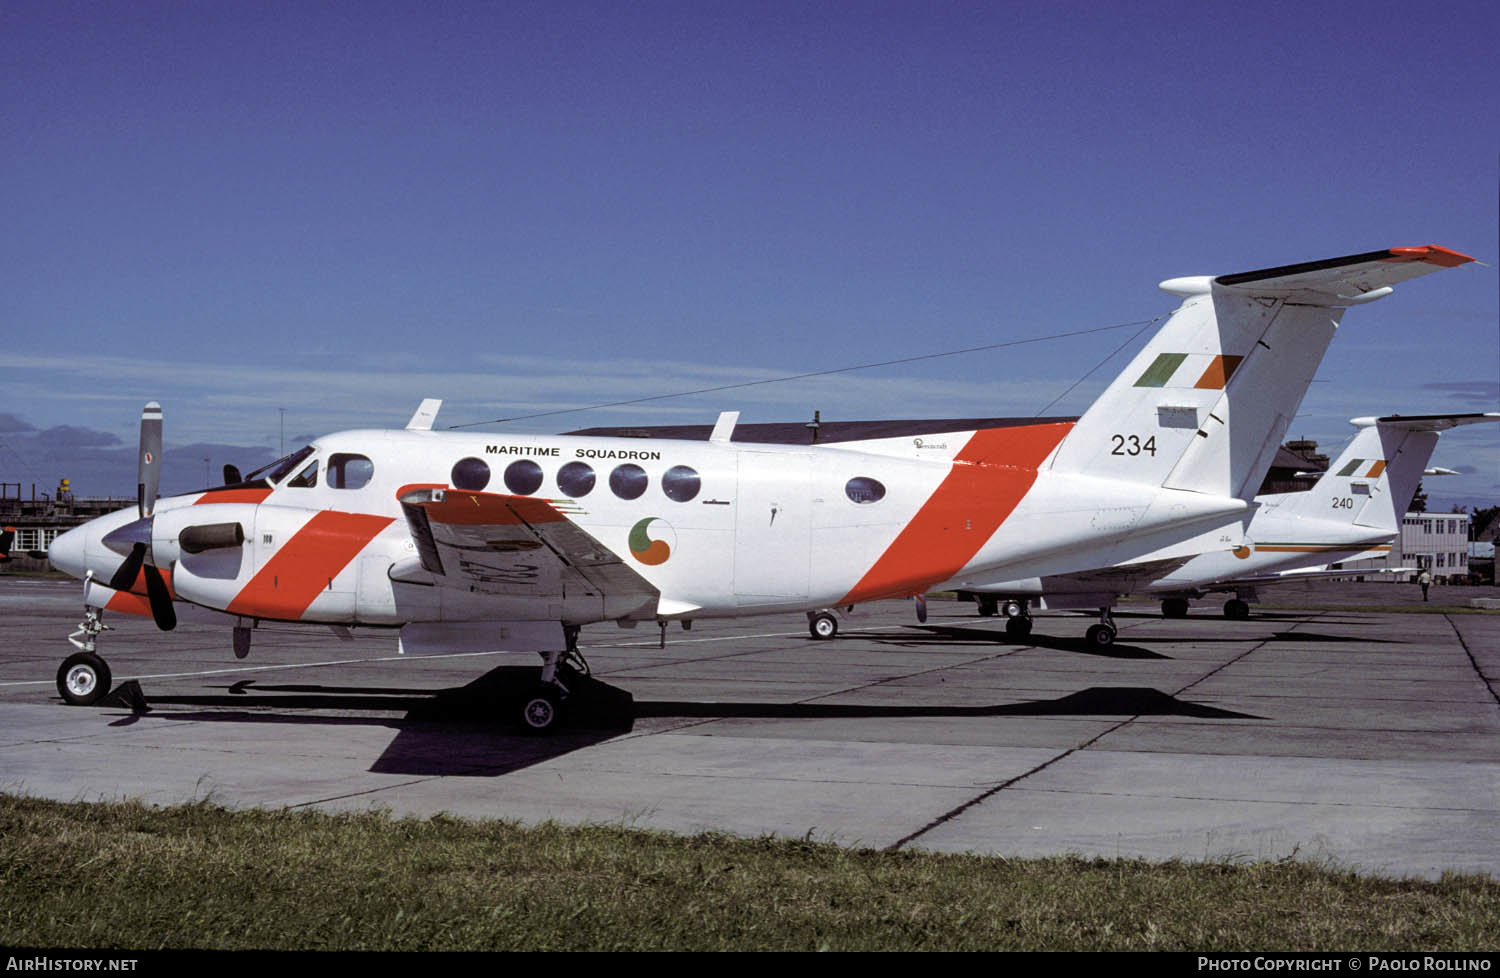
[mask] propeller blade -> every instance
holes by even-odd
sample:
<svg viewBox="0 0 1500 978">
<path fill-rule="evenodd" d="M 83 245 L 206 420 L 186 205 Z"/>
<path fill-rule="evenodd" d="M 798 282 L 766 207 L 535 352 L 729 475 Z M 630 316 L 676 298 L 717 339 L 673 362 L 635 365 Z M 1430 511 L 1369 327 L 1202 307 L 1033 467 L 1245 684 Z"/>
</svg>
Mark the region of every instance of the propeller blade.
<svg viewBox="0 0 1500 978">
<path fill-rule="evenodd" d="M 151 515 L 157 498 L 159 485 L 162 444 L 163 413 L 159 403 L 153 401 L 146 404 L 141 417 L 139 462 L 138 467 L 138 514 L 143 518 Z"/>
<path fill-rule="evenodd" d="M 120 591 L 130 591 L 143 565 L 147 546 L 143 543 L 137 542 L 131 548 L 129 553 L 108 582 L 110 588 Z"/>
<path fill-rule="evenodd" d="M 914 595 L 916 616 L 919 623 L 925 623 L 927 620 L 927 605 L 925 595 Z"/>
<path fill-rule="evenodd" d="M 175 628 L 177 621 L 170 594 L 159 569 L 153 565 L 145 565 L 148 598 L 155 623 L 160 630 L 169 631 Z"/>
</svg>

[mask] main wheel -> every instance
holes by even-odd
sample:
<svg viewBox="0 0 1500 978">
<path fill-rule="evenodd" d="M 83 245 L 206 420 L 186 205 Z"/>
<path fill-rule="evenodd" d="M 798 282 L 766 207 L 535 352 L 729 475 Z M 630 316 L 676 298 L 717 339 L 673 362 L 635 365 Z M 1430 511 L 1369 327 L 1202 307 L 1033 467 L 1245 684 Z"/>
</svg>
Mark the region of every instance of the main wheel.
<svg viewBox="0 0 1500 978">
<path fill-rule="evenodd" d="M 1239 599 L 1230 599 L 1225 603 L 1224 610 L 1224 614 L 1226 618 L 1237 620 L 1244 620 L 1250 618 L 1250 611 L 1248 603 Z"/>
<path fill-rule="evenodd" d="M 539 735 L 553 732 L 561 723 L 563 712 L 560 694 L 553 686 L 539 685 L 522 700 L 519 717 L 522 728 L 526 733 Z"/>
<path fill-rule="evenodd" d="M 1021 602 L 1013 599 L 1005 602 L 1002 611 L 1007 618 L 1025 617 L 1025 610 Z"/>
<path fill-rule="evenodd" d="M 1162 601 L 1162 613 L 1165 618 L 1182 618 L 1187 616 L 1189 608 L 1188 600 L 1181 598 L 1167 598 Z"/>
<path fill-rule="evenodd" d="M 1021 616 L 1008 618 L 1005 628 L 1007 637 L 1012 639 L 1023 640 L 1029 637 L 1032 631 L 1033 620 L 1029 617 Z"/>
<path fill-rule="evenodd" d="M 1116 636 L 1116 632 L 1114 628 L 1101 623 L 1091 626 L 1086 633 L 1086 641 L 1091 647 L 1102 648 L 1112 645 Z"/>
<path fill-rule="evenodd" d="M 112 681 L 110 669 L 102 658 L 90 652 L 78 652 L 63 661 L 57 673 L 57 690 L 68 704 L 83 706 L 91 705 L 109 694 Z"/>
<path fill-rule="evenodd" d="M 828 612 L 821 612 L 809 617 L 809 631 L 812 638 L 816 640 L 831 640 L 836 636 L 838 629 L 838 622 L 836 616 Z"/>
<path fill-rule="evenodd" d="M 999 612 L 999 603 L 998 598 L 992 595 L 978 595 L 976 601 L 979 615 L 985 617 L 993 617 Z"/>
</svg>

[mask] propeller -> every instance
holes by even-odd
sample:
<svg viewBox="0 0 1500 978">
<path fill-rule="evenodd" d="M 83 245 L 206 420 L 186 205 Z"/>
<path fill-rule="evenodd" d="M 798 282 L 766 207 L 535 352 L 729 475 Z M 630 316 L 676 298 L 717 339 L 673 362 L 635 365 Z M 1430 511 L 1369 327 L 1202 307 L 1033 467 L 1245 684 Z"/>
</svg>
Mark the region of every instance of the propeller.
<svg viewBox="0 0 1500 978">
<path fill-rule="evenodd" d="M 141 418 L 138 466 L 138 507 L 139 519 L 108 534 L 103 543 L 119 552 L 125 543 L 131 544 L 124 560 L 112 576 L 108 586 L 116 590 L 127 591 L 132 589 L 139 575 L 144 571 L 147 595 L 153 618 L 159 629 L 169 631 L 176 627 L 176 616 L 169 590 L 159 568 L 149 561 L 153 513 L 159 490 L 163 436 L 163 413 L 160 404 L 154 401 L 145 406 Z"/>
<path fill-rule="evenodd" d="M 140 448 L 138 462 L 138 511 L 141 518 L 152 516 L 159 489 L 162 443 L 163 413 L 159 403 L 152 401 L 146 405 L 141 416 L 140 437 Z"/>
</svg>

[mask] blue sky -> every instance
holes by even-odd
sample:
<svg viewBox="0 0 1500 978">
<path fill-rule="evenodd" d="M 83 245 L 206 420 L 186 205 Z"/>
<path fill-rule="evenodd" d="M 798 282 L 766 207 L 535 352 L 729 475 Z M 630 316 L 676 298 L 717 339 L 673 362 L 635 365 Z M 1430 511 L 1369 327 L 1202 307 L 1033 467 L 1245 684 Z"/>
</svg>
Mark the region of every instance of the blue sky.
<svg viewBox="0 0 1500 978">
<path fill-rule="evenodd" d="M 141 404 L 159 399 L 167 413 L 166 488 L 193 488 L 228 460 L 248 468 L 277 451 L 284 412 L 288 445 L 332 429 L 403 425 L 422 396 L 443 397 L 442 426 L 848 366 L 1147 319 L 1174 308 L 1155 283 L 1176 275 L 1219 274 L 1397 246 L 1436 243 L 1488 261 L 1409 282 L 1385 301 L 1351 310 L 1291 430 L 1336 452 L 1354 415 L 1500 409 L 1497 188 L 1500 183 L 1499 8 L 1482 2 L 1412 3 L 661 3 L 78 3 L 17 0 L 0 6 L 0 180 L 1 235 L 0 480 L 48 489 L 65 474 L 83 494 L 133 493 L 133 443 Z M 1131 329 L 919 363 L 511 424 L 511 430 L 555 431 L 600 424 L 709 423 L 720 409 L 741 409 L 745 421 L 1038 414 L 1136 331 Z M 1446 436 L 1433 461 L 1466 474 L 1426 485 L 1435 508 L 1500 502 L 1500 431 L 1466 428 Z M 1135 347 L 1129 345 L 1048 412 L 1079 413 Z"/>
</svg>

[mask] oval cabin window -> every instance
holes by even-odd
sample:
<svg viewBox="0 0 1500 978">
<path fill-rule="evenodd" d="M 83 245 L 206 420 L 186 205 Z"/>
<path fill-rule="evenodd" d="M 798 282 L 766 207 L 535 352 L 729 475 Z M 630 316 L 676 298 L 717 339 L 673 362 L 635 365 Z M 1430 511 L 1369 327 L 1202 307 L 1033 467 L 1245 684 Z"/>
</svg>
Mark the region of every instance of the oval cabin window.
<svg viewBox="0 0 1500 978">
<path fill-rule="evenodd" d="M 611 491 L 620 498 L 627 500 L 637 499 L 645 492 L 649 479 L 643 468 L 633 464 L 627 463 L 616 467 L 611 473 L 609 480 Z"/>
<path fill-rule="evenodd" d="M 884 497 L 886 490 L 883 484 L 877 480 L 867 477 L 850 478 L 845 487 L 846 496 L 854 503 L 864 505 L 876 503 Z"/>
<path fill-rule="evenodd" d="M 576 461 L 562 465 L 557 474 L 557 483 L 563 494 L 571 498 L 580 498 L 589 494 L 596 485 L 596 476 L 592 467 L 585 463 Z"/>
<path fill-rule="evenodd" d="M 699 474 L 691 467 L 679 465 L 667 470 L 663 475 L 661 481 L 663 491 L 671 499 L 678 502 L 687 502 L 695 498 L 701 488 L 701 480 Z"/>
<path fill-rule="evenodd" d="M 457 488 L 472 491 L 481 491 L 486 488 L 490 480 L 491 475 L 489 467 L 486 462 L 478 458 L 470 457 L 461 460 L 454 465 L 451 474 L 451 482 Z"/>
<path fill-rule="evenodd" d="M 529 459 L 521 459 L 511 463 L 505 470 L 504 481 L 508 489 L 513 493 L 519 495 L 529 495 L 536 492 L 543 480 L 543 472 L 537 463 Z"/>
</svg>

